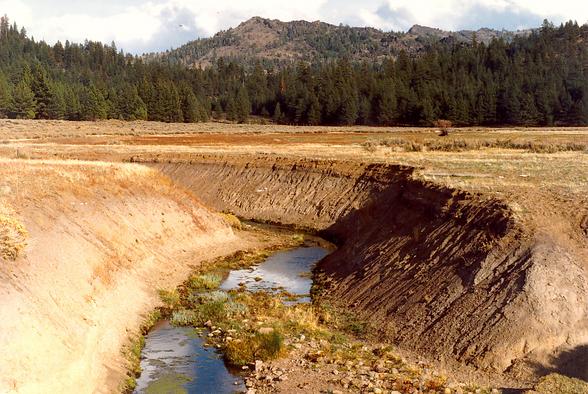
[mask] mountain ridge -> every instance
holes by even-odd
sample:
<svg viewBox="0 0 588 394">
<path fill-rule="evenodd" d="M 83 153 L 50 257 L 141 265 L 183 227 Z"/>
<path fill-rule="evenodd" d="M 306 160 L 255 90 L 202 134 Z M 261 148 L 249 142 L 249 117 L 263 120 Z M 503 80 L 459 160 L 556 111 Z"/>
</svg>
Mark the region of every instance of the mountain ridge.
<svg viewBox="0 0 588 394">
<path fill-rule="evenodd" d="M 190 67 L 207 67 L 222 58 L 248 63 L 260 62 L 275 65 L 285 64 L 299 61 L 314 62 L 346 57 L 353 61 L 380 61 L 388 57 L 395 57 L 403 50 L 411 56 L 416 56 L 432 45 L 441 44 L 470 44 L 475 40 L 486 44 L 495 39 L 503 39 L 508 42 L 519 36 L 526 36 L 532 33 L 533 29 L 514 31 L 488 29 L 449 31 L 415 24 L 406 32 L 387 32 L 371 27 L 351 27 L 344 25 L 335 25 L 320 21 L 295 20 L 287 22 L 255 16 L 241 23 L 236 27 L 221 31 L 209 38 L 202 38 L 191 41 L 177 48 L 165 52 L 146 54 L 145 59 L 177 63 Z"/>
</svg>

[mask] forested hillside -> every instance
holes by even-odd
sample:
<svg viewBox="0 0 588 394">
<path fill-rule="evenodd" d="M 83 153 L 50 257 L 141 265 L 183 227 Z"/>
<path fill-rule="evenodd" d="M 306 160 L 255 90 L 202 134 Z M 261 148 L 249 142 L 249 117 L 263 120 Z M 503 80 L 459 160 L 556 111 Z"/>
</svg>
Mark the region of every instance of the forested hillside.
<svg viewBox="0 0 588 394">
<path fill-rule="evenodd" d="M 188 67 L 208 67 L 221 58 L 250 66 L 260 61 L 265 67 L 285 66 L 297 61 L 313 63 L 328 61 L 345 57 L 354 62 L 380 62 L 403 51 L 413 57 L 427 51 L 434 44 L 470 43 L 474 40 L 488 44 L 492 39 L 501 38 L 508 42 L 518 36 L 528 36 L 532 30 L 511 32 L 486 29 L 453 32 L 416 25 L 407 32 L 385 32 L 371 27 L 352 27 L 341 25 L 337 26 L 322 22 L 293 21 L 285 22 L 258 17 L 254 17 L 233 28 L 219 32 L 212 37 L 199 39 L 188 43 L 176 49 L 144 56 L 147 59 L 184 65 Z"/>
<path fill-rule="evenodd" d="M 402 50 L 397 57 L 388 57 L 381 62 L 354 62 L 346 58 L 308 64 L 304 62 L 282 67 L 265 67 L 260 63 L 252 67 L 221 59 L 205 69 L 192 69 L 167 63 L 149 62 L 117 51 L 116 46 L 92 42 L 48 45 L 29 38 L 24 30 L 2 18 L 0 28 L 0 117 L 87 120 L 110 118 L 121 119 L 144 119 L 171 122 L 198 122 L 212 117 L 244 122 L 252 115 L 271 117 L 278 123 L 317 124 L 427 125 L 437 119 L 448 119 L 459 125 L 585 125 L 588 121 L 588 26 L 570 22 L 557 28 L 548 24 L 526 37 L 518 37 L 509 42 L 499 39 L 486 44 L 474 41 L 470 44 L 458 42 L 433 45 L 419 57 L 413 58 Z"/>
</svg>

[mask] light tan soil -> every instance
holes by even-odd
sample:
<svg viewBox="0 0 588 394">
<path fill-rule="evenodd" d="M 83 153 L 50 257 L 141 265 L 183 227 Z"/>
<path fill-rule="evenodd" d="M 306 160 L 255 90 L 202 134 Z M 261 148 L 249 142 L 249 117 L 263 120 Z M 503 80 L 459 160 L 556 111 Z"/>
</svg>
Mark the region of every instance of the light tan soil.
<svg viewBox="0 0 588 394">
<path fill-rule="evenodd" d="M 205 208 L 191 195 L 154 171 L 140 165 L 50 161 L 42 162 L 0 160 L 1 208 L 3 213 L 21 223 L 28 232 L 27 245 L 15 261 L 0 258 L 0 346 L 2 350 L 0 361 L 0 392 L 43 393 L 117 392 L 125 373 L 125 362 L 120 349 L 138 328 L 145 314 L 160 302 L 157 289 L 176 287 L 200 261 L 266 242 L 245 234 L 235 234 L 222 219 Z"/>
</svg>

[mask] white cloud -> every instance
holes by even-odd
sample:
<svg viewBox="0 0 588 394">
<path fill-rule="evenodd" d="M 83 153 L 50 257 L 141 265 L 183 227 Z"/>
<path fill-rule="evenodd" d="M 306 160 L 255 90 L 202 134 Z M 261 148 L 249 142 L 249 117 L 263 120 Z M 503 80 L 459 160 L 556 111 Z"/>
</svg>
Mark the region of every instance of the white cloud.
<svg viewBox="0 0 588 394">
<path fill-rule="evenodd" d="M 115 40 L 118 46 L 133 52 L 165 49 L 178 46 L 185 42 L 200 36 L 210 36 L 219 30 L 234 26 L 255 15 L 284 20 L 305 19 L 376 27 L 386 30 L 405 30 L 415 23 L 447 29 L 475 28 L 484 26 L 510 29 L 537 25 L 545 17 L 557 23 L 574 18 L 581 23 L 588 22 L 588 2 L 569 0 L 550 1 L 534 0 L 364 0 L 360 3 L 353 0 L 253 0 L 245 1 L 223 0 L 206 1 L 198 0 L 153 0 L 146 2 L 135 0 L 103 0 L 100 4 L 82 1 L 77 1 L 74 9 L 69 0 L 54 0 L 49 5 L 43 0 L 0 0 L 0 13 L 6 12 L 11 19 L 26 27 L 29 34 L 52 43 L 58 40 L 82 41 L 86 39 L 108 42 Z"/>
</svg>

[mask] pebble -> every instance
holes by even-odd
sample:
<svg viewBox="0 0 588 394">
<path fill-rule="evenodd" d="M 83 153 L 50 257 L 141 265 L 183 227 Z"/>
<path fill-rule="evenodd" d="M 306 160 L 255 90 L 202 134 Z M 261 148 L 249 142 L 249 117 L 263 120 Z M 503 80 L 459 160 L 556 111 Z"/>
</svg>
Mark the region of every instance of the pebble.
<svg viewBox="0 0 588 394">
<path fill-rule="evenodd" d="M 275 330 L 271 327 L 261 327 L 258 331 L 259 333 L 263 335 L 264 334 L 269 334 L 273 332 Z"/>
<path fill-rule="evenodd" d="M 453 391 L 449 388 L 445 388 L 444 393 L 445 394 L 451 394 L 452 392 Z"/>
</svg>

